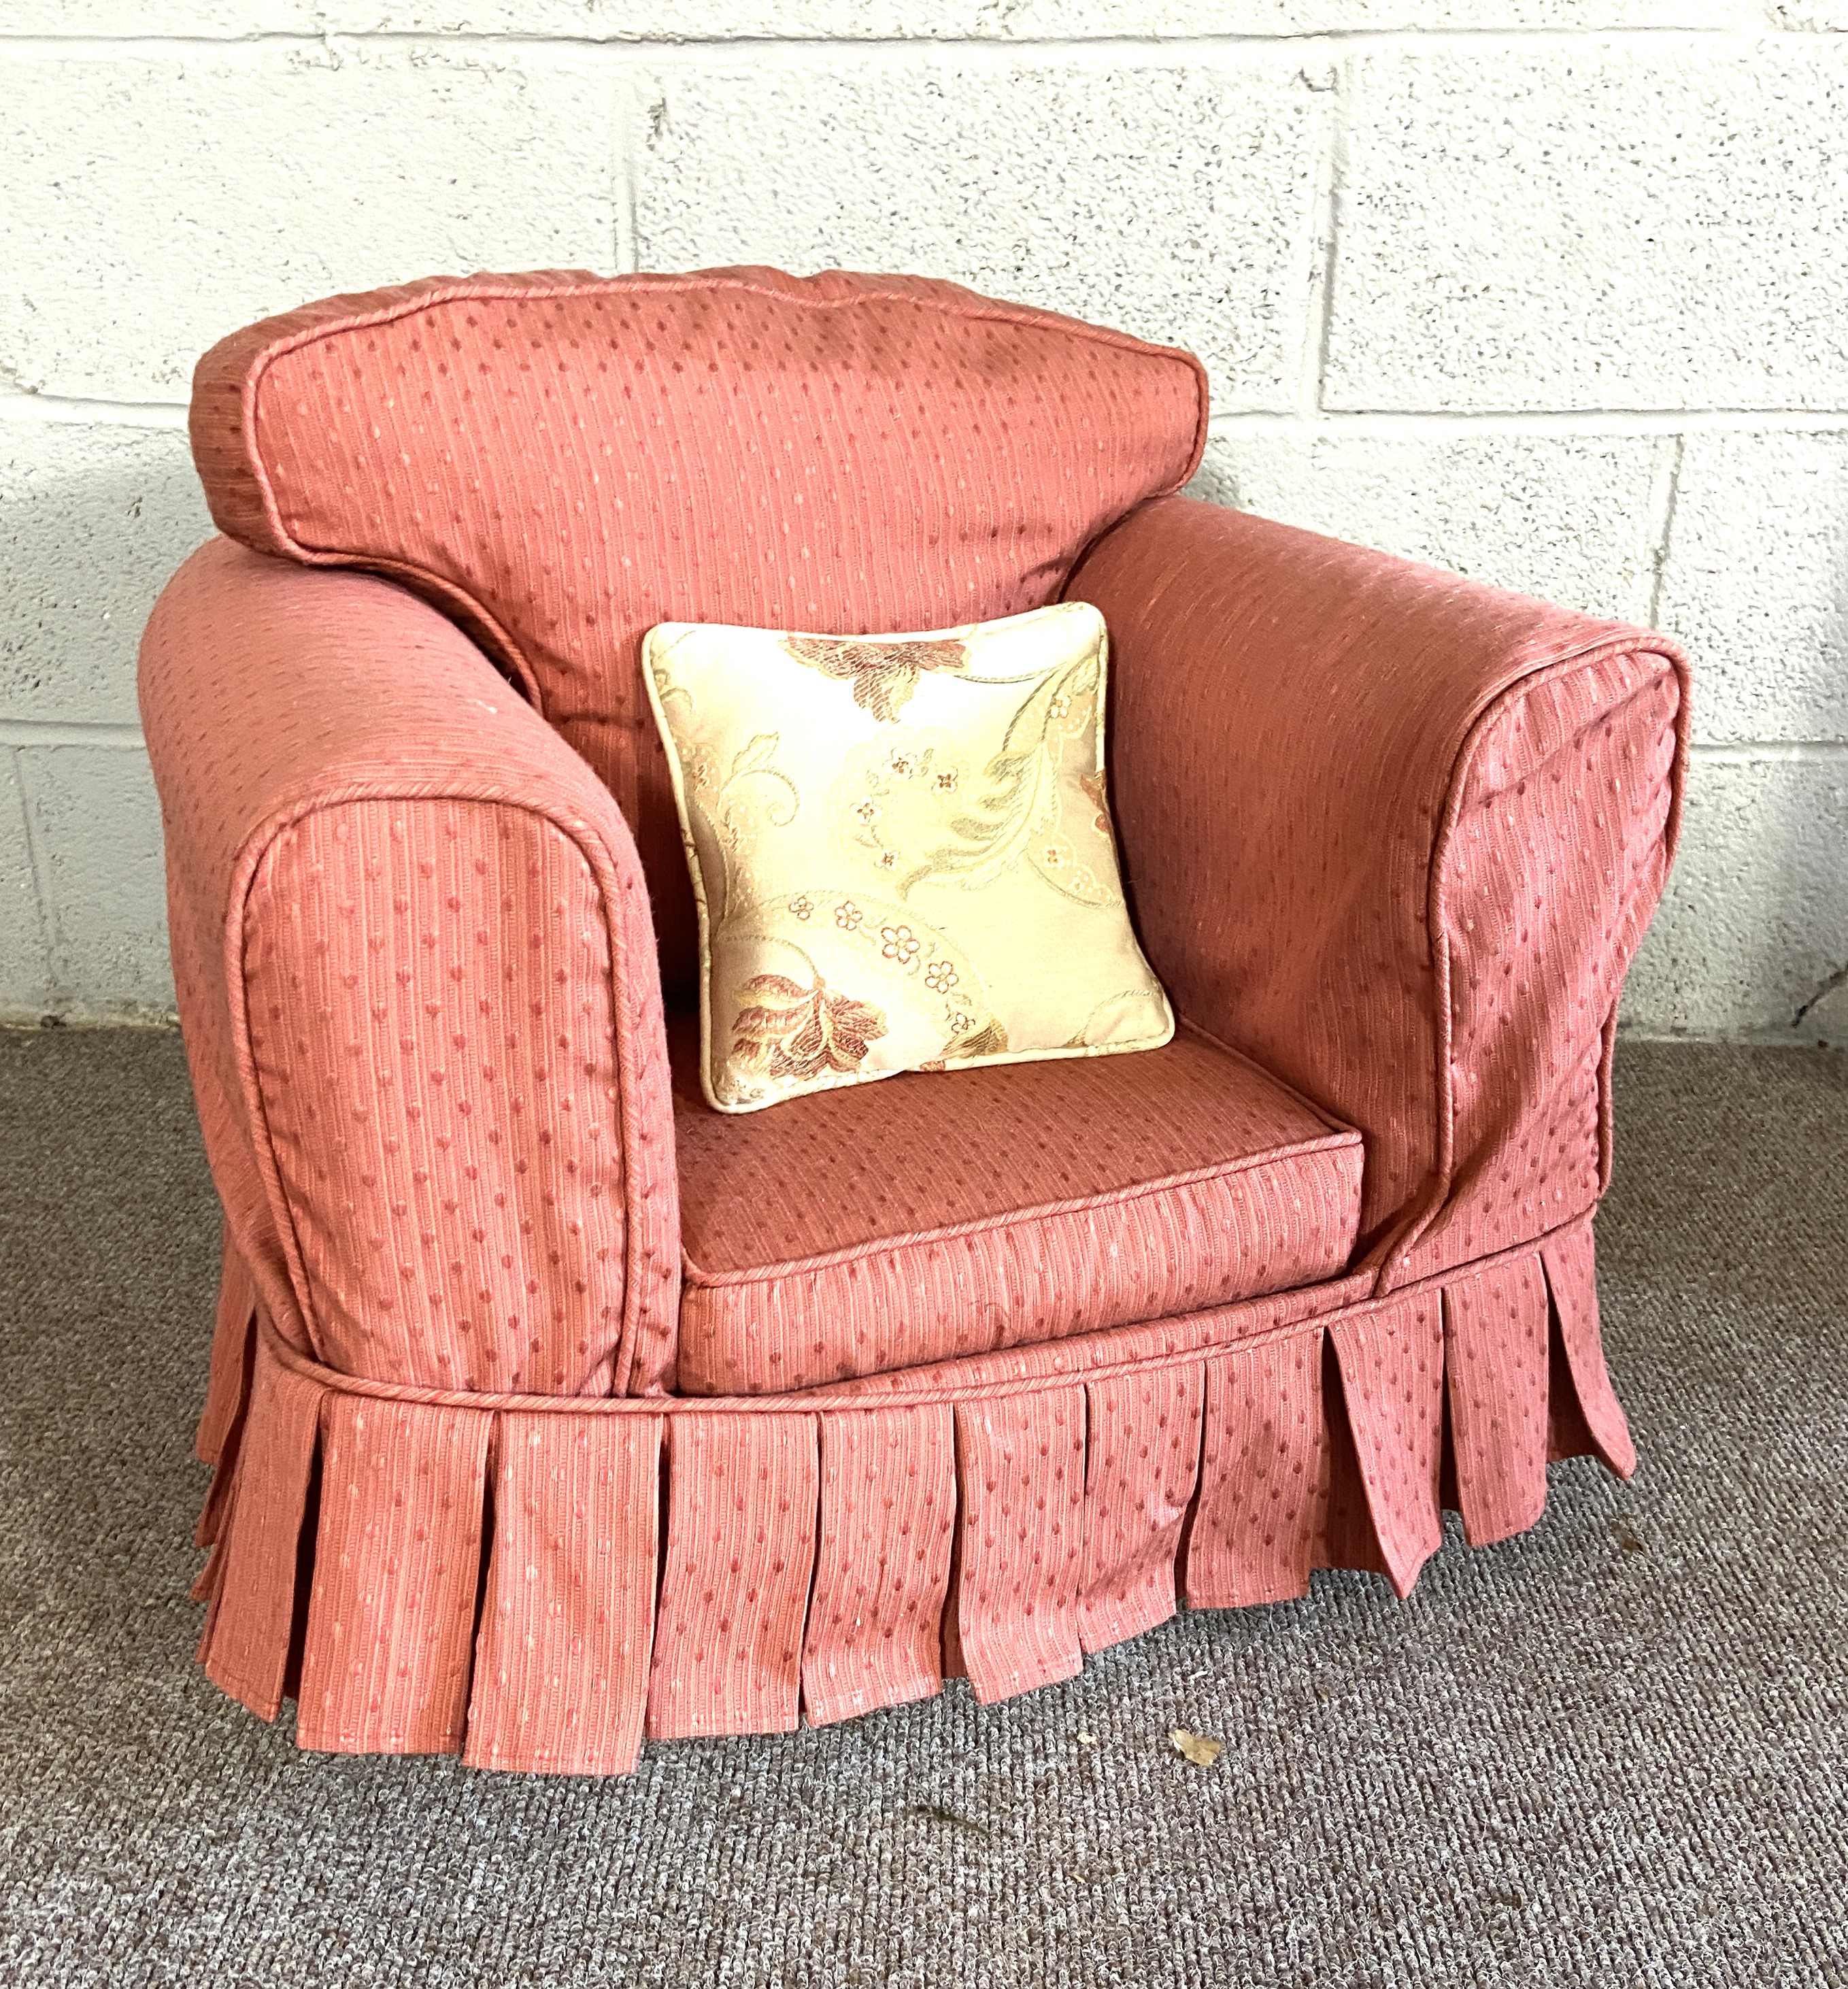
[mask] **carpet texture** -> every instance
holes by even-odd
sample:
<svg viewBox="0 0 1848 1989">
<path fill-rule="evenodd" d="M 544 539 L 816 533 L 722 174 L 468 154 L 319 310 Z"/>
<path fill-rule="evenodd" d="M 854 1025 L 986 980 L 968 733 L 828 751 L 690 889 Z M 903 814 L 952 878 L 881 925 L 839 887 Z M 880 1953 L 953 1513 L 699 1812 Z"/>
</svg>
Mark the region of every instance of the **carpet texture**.
<svg viewBox="0 0 1848 1989">
<path fill-rule="evenodd" d="M 1584 1459 L 1554 1469 L 1548 1513 L 1530 1536 L 1473 1554 L 1455 1531 L 1406 1604 L 1376 1577 L 1322 1574 L 1306 1602 L 1191 1617 L 1092 1660 L 1082 1679 L 983 1713 L 959 1684 L 938 1701 L 787 1737 L 652 1745 L 631 1781 L 496 1777 L 441 1760 L 310 1757 L 220 1696 L 193 1665 L 192 1529 L 206 1479 L 189 1446 L 205 1371 L 218 1221 L 174 1035 L 56 1031 L 0 1035 L 0 1982 L 24 1984 L 355 1985 L 1081 1985 L 1810 1984 L 1848 1980 L 1848 1059 L 1836 1054 L 1626 1044 L 1618 1058 L 1619 1175 L 1599 1226 L 1608 1352 L 1643 1459 L 1626 1488 Z M 1216 1765 L 1190 1766 L 1166 1741 L 1177 1725 L 1226 1740 Z"/>
</svg>

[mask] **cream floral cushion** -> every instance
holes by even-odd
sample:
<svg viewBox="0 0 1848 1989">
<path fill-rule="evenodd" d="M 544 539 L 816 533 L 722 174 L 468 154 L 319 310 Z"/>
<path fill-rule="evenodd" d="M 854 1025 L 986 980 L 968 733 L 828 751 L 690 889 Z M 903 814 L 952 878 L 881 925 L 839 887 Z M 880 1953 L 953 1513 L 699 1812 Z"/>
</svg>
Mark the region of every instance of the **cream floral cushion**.
<svg viewBox="0 0 1848 1989">
<path fill-rule="evenodd" d="M 1105 628 L 1094 607 L 1075 603 L 928 635 L 843 639 L 682 622 L 658 625 L 645 640 L 645 679 L 670 761 L 701 920 L 702 1088 L 719 1110 L 747 1112 L 797 1095 L 908 1071 L 1157 1048 L 1173 1036 L 1173 1011 L 1137 944 L 1127 916 L 1103 784 Z"/>
</svg>

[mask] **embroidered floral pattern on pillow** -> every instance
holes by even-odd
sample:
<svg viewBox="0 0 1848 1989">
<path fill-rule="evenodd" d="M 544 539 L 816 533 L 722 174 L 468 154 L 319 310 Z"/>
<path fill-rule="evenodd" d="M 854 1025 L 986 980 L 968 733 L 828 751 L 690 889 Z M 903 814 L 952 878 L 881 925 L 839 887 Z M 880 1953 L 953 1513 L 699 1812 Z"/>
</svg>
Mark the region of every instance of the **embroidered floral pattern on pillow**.
<svg viewBox="0 0 1848 1989">
<path fill-rule="evenodd" d="M 787 635 L 783 645 L 798 661 L 828 676 L 851 683 L 854 702 L 882 721 L 894 722 L 911 698 L 923 671 L 961 670 L 967 665 L 967 645 L 956 639 L 882 642 L 870 639 Z"/>
<path fill-rule="evenodd" d="M 763 974 L 746 981 L 741 992 L 751 1005 L 740 1008 L 733 1022 L 733 1059 L 739 1069 L 752 1076 L 804 1079 L 828 1072 L 843 1073 L 857 1071 L 864 1062 L 872 1043 L 886 1032 L 883 1011 L 832 991 L 819 975 L 808 988 L 777 974 Z"/>
</svg>

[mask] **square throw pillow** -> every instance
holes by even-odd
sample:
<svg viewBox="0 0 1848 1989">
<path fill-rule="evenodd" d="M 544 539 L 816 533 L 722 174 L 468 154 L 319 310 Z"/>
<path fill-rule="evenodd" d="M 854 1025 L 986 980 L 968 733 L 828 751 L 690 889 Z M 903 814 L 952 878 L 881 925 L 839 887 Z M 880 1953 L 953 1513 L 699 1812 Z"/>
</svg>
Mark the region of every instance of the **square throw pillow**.
<svg viewBox="0 0 1848 1989">
<path fill-rule="evenodd" d="M 1103 786 L 1105 627 L 1094 607 L 1077 602 L 929 635 L 843 638 L 685 623 L 660 624 L 645 639 L 645 678 L 670 761 L 702 929 L 702 1086 L 718 1110 L 748 1112 L 792 1096 L 912 1070 L 1154 1049 L 1171 1039 L 1174 1018 L 1129 923 Z"/>
</svg>

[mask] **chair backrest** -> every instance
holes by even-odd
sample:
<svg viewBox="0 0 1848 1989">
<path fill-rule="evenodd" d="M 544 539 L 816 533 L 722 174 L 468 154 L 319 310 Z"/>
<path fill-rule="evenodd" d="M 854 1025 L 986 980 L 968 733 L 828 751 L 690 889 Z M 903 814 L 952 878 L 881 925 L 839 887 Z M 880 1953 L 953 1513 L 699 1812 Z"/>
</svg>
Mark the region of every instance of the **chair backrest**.
<svg viewBox="0 0 1848 1989">
<path fill-rule="evenodd" d="M 194 454 L 218 527 L 254 549 L 303 562 L 356 566 L 391 575 L 441 604 L 472 632 L 607 782 L 635 832 L 652 888 L 667 987 L 684 988 L 695 968 L 693 910 L 669 783 L 640 678 L 641 636 L 669 618 L 857 634 L 919 631 L 1022 612 L 1055 599 L 1085 545 L 1142 500 L 1177 488 L 1197 466 L 1207 415 L 1204 371 L 1188 354 L 923 279 L 829 273 L 803 280 L 765 268 L 601 280 L 579 272 L 443 279 L 315 303 L 239 332 L 208 352 L 196 370 L 191 419 Z"/>
</svg>

